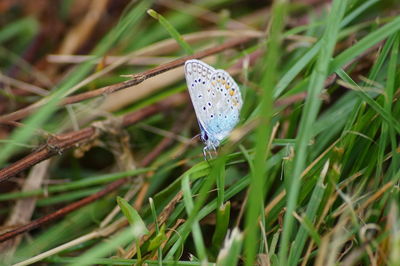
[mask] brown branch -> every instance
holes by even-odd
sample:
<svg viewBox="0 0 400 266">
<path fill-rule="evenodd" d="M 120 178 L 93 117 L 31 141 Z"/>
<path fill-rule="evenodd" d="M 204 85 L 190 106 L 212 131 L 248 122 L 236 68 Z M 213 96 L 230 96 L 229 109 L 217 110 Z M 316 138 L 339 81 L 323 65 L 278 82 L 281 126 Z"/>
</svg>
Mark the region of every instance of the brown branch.
<svg viewBox="0 0 400 266">
<path fill-rule="evenodd" d="M 117 91 L 139 84 L 147 79 L 155 76 L 167 71 L 183 65 L 187 59 L 198 59 L 206 57 L 223 51 L 249 42 L 252 38 L 242 38 L 240 39 L 235 39 L 214 47 L 198 52 L 193 55 L 183 57 L 149 70 L 142 72 L 142 73 L 130 75 L 132 79 L 127 81 L 115 84 L 94 90 L 82 93 L 68 97 L 61 101 L 60 105 L 63 106 L 94 98 L 106 94 L 110 94 Z M 14 112 L 4 115 L 0 117 L 0 122 L 5 123 L 12 121 L 19 120 L 27 116 L 43 105 L 36 103 Z"/>
<path fill-rule="evenodd" d="M 16 229 L 12 230 L 0 235 L 0 242 L 2 242 L 12 238 L 20 234 L 34 229 L 39 227 L 44 224 L 54 220 L 62 217 L 69 213 L 86 205 L 104 196 L 113 191 L 125 183 L 126 183 L 127 179 L 120 179 L 113 182 L 107 186 L 102 190 L 94 194 L 83 199 L 68 205 L 67 206 L 56 211 L 50 214 L 37 219 L 31 222 Z"/>
<path fill-rule="evenodd" d="M 26 169 L 34 165 L 55 155 L 63 153 L 66 150 L 79 144 L 87 142 L 97 135 L 97 130 L 95 126 L 91 126 L 80 130 L 58 135 L 49 139 L 46 143 L 30 154 L 14 163 L 0 170 L 0 183 L 5 181 Z M 129 126 L 147 117 L 159 112 L 180 104 L 186 101 L 186 96 L 179 94 L 170 97 L 163 101 L 144 108 L 140 110 L 124 116 L 122 122 L 122 126 Z"/>
<path fill-rule="evenodd" d="M 29 231 L 39 227 L 46 223 L 53 221 L 62 217 L 71 212 L 97 200 L 106 195 L 117 189 L 121 186 L 125 184 L 130 178 L 124 178 L 115 181 L 111 183 L 102 190 L 94 194 L 83 199 L 68 205 L 66 207 L 62 208 L 57 211 L 50 214 L 37 219 L 31 222 L 16 229 L 12 230 L 0 235 L 0 242 L 8 240 L 18 235 Z M 173 138 L 170 136 L 166 137 L 143 159 L 141 164 L 143 167 L 147 166 L 158 157 L 159 154 L 173 142 Z M 138 121 L 142 119 L 146 116 L 142 108 L 141 112 L 133 113 L 124 117 L 123 125 L 128 125 Z M 175 131 L 179 128 L 175 125 L 173 129 Z M 165 103 L 164 104 L 164 108 L 169 106 Z M 169 208 L 165 207 L 163 212 Z M 157 111 L 161 110 L 159 107 Z M 148 113 L 149 115 L 150 111 L 149 109 Z"/>
</svg>

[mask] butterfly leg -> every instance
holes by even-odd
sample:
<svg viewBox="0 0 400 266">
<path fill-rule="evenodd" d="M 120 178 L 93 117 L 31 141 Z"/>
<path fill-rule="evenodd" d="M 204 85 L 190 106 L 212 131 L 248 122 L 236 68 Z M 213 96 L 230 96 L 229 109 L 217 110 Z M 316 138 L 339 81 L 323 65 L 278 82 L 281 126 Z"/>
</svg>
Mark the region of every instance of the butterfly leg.
<svg viewBox="0 0 400 266">
<path fill-rule="evenodd" d="M 217 151 L 215 146 L 213 146 L 215 145 L 211 143 L 212 149 L 217 156 Z M 211 155 L 209 156 L 213 157 Z M 211 152 L 209 153 L 211 154 Z"/>
<path fill-rule="evenodd" d="M 207 157 L 209 156 L 212 160 L 213 157 L 212 154 L 206 145 L 203 149 L 203 153 L 204 159 L 208 161 Z"/>
<path fill-rule="evenodd" d="M 205 160 L 207 160 L 207 152 L 208 150 L 206 145 L 203 149 L 203 155 Z"/>
</svg>

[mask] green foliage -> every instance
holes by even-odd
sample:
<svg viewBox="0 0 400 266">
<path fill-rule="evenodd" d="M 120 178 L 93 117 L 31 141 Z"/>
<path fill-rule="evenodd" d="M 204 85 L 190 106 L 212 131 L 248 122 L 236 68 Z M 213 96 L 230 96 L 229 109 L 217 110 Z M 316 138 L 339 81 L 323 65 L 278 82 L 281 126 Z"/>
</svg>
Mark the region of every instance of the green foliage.
<svg viewBox="0 0 400 266">
<path fill-rule="evenodd" d="M 47 178 L 35 189 L 21 189 L 22 178 L 3 187 L 0 197 L 2 221 L 10 216 L 18 202 L 28 200 L 35 203 L 32 220 L 56 211 L 72 202 L 101 191 L 107 184 L 127 177 L 130 181 L 105 197 L 31 232 L 28 238 L 23 238 L 10 262 L 84 265 L 94 264 L 141 265 L 250 265 L 266 263 L 273 265 L 340 265 L 398 264 L 400 244 L 398 183 L 400 176 L 399 138 L 400 130 L 399 77 L 400 21 L 398 1 L 358 0 L 334 0 L 329 7 L 320 4 L 315 8 L 302 1 L 273 0 L 273 5 L 222 0 L 216 1 L 160 1 L 134 1 L 122 9 L 113 4 L 101 21 L 108 27 L 97 28 L 77 52 L 94 56 L 84 62 L 63 64 L 49 79 L 54 83 L 48 95 L 40 100 L 44 105 L 12 128 L 0 132 L 8 137 L 0 142 L 0 166 L 6 167 L 31 152 L 29 148 L 45 142 L 43 135 L 61 133 L 93 125 L 102 136 L 93 138 L 87 146 L 77 147 L 84 157 L 78 159 L 72 151 L 57 155 L 46 170 Z M 219 45 L 229 39 L 255 34 L 256 29 L 260 39 L 206 58 L 212 64 L 233 72 L 245 98 L 240 124 L 213 158 L 203 159 L 201 143 L 189 143 L 198 130 L 189 101 L 158 113 L 126 128 L 114 127 L 123 115 L 151 106 L 157 108 L 160 101 L 187 92 L 181 69 L 168 71 L 120 92 L 122 97 L 113 101 L 117 107 L 113 113 L 102 111 L 100 101 L 113 99 L 114 93 L 63 108 L 58 105 L 67 96 L 92 90 L 121 79 L 121 74 L 142 72 L 185 55 Z M 2 74 L 40 86 L 40 74 L 47 55 L 58 51 L 61 37 L 57 35 L 57 46 L 43 45 L 34 59 L 27 55 L 39 34 L 43 34 L 40 17 L 19 15 L 16 10 L 6 16 L 10 21 L 0 20 L 0 53 Z M 38 101 L 41 96 L 21 93 L 2 79 L 4 112 L 11 112 Z M 62 2 L 63 36 L 71 32 L 73 3 L 68 0 Z M 120 55 L 126 63 L 100 75 L 106 61 Z M 114 121 L 105 128 L 91 123 L 98 120 Z M 142 159 L 155 152 L 158 156 L 149 163 L 142 164 Z M 133 95 L 133 99 L 121 107 L 117 104 Z M 171 137 L 172 141 L 161 149 L 166 137 Z M 50 75 L 53 62 L 44 73 Z M 19 75 L 13 75 L 18 68 L 24 69 Z M 101 160 L 114 156 L 114 160 Z"/>
</svg>

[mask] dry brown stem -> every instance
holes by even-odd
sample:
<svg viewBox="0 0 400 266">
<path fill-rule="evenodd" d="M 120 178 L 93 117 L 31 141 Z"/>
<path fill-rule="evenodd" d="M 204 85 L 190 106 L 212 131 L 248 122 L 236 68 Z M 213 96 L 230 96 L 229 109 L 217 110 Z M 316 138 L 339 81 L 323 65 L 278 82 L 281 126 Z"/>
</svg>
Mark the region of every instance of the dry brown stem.
<svg viewBox="0 0 400 266">
<path fill-rule="evenodd" d="M 183 65 L 186 60 L 203 58 L 249 42 L 252 38 L 242 38 L 240 39 L 234 39 L 220 45 L 198 52 L 193 55 L 183 57 L 141 73 L 130 75 L 131 79 L 120 83 L 118 83 L 94 90 L 67 97 L 61 101 L 60 105 L 63 106 L 94 98 L 102 95 L 106 95 L 139 84 L 145 80 L 167 71 Z M 0 123 L 6 123 L 24 118 L 36 110 L 46 102 L 44 101 L 39 104 L 36 103 L 14 112 L 4 115 L 0 117 Z"/>
</svg>

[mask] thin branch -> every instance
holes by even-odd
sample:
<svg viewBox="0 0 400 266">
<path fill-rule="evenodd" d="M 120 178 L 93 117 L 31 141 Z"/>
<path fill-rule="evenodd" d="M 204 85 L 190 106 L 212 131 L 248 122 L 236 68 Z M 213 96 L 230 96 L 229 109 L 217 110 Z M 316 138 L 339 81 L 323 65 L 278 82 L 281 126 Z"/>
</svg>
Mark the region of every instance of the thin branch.
<svg viewBox="0 0 400 266">
<path fill-rule="evenodd" d="M 12 238 L 20 234 L 34 229 L 39 227 L 44 224 L 64 216 L 69 213 L 86 205 L 104 196 L 113 191 L 122 185 L 127 182 L 127 179 L 120 179 L 113 182 L 107 186 L 102 190 L 92 195 L 82 199 L 56 211 L 50 214 L 37 219 L 27 224 L 5 233 L 0 236 L 0 242 L 2 242 Z"/>
<path fill-rule="evenodd" d="M 138 74 L 130 75 L 131 80 L 115 84 L 94 90 L 82 93 L 68 97 L 61 101 L 60 105 L 63 106 L 94 98 L 102 95 L 106 95 L 141 83 L 147 79 L 183 65 L 186 60 L 203 58 L 246 43 L 253 39 L 251 38 L 242 38 L 240 39 L 234 39 L 222 44 L 199 52 L 193 55 L 183 57 Z M 27 116 L 44 104 L 45 103 L 33 104 L 14 112 L 4 115 L 0 117 L 0 123 L 5 123 L 12 121 L 19 120 Z"/>
<path fill-rule="evenodd" d="M 48 223 L 64 216 L 71 212 L 97 200 L 106 195 L 117 189 L 123 185 L 128 182 L 129 178 L 124 178 L 115 181 L 111 183 L 102 190 L 92 195 L 82 199 L 78 201 L 68 205 L 66 207 L 62 208 L 57 211 L 37 219 L 27 224 L 5 233 L 0 236 L 0 242 L 8 240 L 18 235 L 29 231 L 39 227 L 46 223 Z M 170 145 L 173 141 L 173 137 L 167 136 L 143 159 L 141 164 L 143 167 L 147 166 L 157 158 L 160 153 Z M 136 119 L 136 123 L 140 118 L 144 118 L 143 111 L 145 108 L 139 112 L 131 114 L 124 117 L 125 118 L 123 124 L 126 125 L 130 125 L 127 123 L 133 123 Z M 178 128 L 176 124 L 173 128 L 173 131 L 178 131 L 179 127 Z M 167 209 L 169 208 L 165 207 L 163 213 Z M 166 103 L 164 107 L 169 107 Z M 158 112 L 162 109 L 158 108 Z"/>
<path fill-rule="evenodd" d="M 95 125 L 83 129 L 51 137 L 46 143 L 30 154 L 8 166 L 0 170 L 0 183 L 3 182 L 30 167 L 55 155 L 61 154 L 68 149 L 87 142 L 99 135 L 97 128 Z M 121 126 L 125 127 L 133 124 L 163 110 L 169 109 L 186 101 L 186 96 L 179 94 L 170 97 L 163 101 L 144 108 L 130 114 L 125 115 L 122 120 Z M 101 123 L 106 123 L 112 121 L 106 120 Z"/>
</svg>

